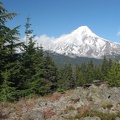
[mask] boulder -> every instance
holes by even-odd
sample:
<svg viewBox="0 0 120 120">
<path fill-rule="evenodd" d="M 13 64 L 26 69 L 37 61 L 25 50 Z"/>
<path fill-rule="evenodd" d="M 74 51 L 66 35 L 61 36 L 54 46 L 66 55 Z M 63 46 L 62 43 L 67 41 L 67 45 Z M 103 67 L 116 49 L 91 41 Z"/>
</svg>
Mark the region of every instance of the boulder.
<svg viewBox="0 0 120 120">
<path fill-rule="evenodd" d="M 115 120 L 120 120 L 120 117 L 116 117 Z"/>
<path fill-rule="evenodd" d="M 43 114 L 40 110 L 36 109 L 32 109 L 34 110 L 29 111 L 27 115 L 27 118 L 31 120 L 45 120 L 45 118 Z"/>
</svg>

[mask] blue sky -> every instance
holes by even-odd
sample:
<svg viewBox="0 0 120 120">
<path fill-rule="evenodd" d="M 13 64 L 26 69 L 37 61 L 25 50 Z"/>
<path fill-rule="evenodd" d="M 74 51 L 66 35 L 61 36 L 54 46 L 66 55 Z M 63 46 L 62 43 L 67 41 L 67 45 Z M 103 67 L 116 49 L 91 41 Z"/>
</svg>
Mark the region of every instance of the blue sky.
<svg viewBox="0 0 120 120">
<path fill-rule="evenodd" d="M 4 7 L 10 12 L 15 12 L 19 14 L 19 15 L 12 20 L 8 22 L 8 26 L 13 28 L 19 25 L 21 25 L 20 31 L 21 35 L 21 39 L 24 35 L 25 28 L 24 26 L 26 22 L 26 19 L 29 15 L 31 19 L 30 23 L 32 24 L 31 29 L 32 29 L 34 34 L 38 36 L 40 36 L 44 34 L 47 36 L 52 37 L 58 37 L 64 34 L 67 34 L 81 26 L 88 26 L 93 32 L 99 36 L 111 41 L 120 43 L 120 0 L 2 0 L 3 4 L 4 2 Z"/>
</svg>

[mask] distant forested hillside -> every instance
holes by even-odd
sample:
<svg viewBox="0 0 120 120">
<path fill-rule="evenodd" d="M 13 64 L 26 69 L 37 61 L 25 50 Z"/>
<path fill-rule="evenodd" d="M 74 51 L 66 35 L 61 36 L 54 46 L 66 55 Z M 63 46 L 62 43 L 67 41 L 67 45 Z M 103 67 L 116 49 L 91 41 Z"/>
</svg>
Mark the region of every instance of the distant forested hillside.
<svg viewBox="0 0 120 120">
<path fill-rule="evenodd" d="M 49 52 L 50 56 L 54 59 L 55 63 L 59 66 L 63 66 L 64 64 L 71 63 L 73 65 L 80 65 L 84 63 L 86 63 L 90 61 L 94 62 L 93 63 L 93 64 L 98 65 L 102 64 L 104 58 L 102 59 L 91 58 L 83 57 L 78 57 L 74 58 L 66 56 L 60 54 L 54 53 Z M 107 59 L 109 59 L 109 58 L 113 60 L 116 59 L 120 60 L 120 55 L 116 55 L 114 56 L 106 56 Z"/>
</svg>

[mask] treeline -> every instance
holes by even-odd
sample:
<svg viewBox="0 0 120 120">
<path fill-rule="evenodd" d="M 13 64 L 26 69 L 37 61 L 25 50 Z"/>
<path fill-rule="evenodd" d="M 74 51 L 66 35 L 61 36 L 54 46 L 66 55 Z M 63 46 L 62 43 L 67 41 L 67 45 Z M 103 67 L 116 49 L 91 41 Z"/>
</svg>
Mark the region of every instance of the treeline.
<svg viewBox="0 0 120 120">
<path fill-rule="evenodd" d="M 2 2 L 0 2 L 0 101 L 12 101 L 17 100 L 22 97 L 30 97 L 34 95 L 43 95 L 52 93 L 56 91 L 64 92 L 66 90 L 72 89 L 78 87 L 76 86 L 81 86 L 85 83 L 91 82 L 94 80 L 107 80 L 110 86 L 120 86 L 120 66 L 119 61 L 112 61 L 111 59 L 107 60 L 105 56 L 102 65 L 95 66 L 92 62 L 93 61 L 90 61 L 81 65 L 78 65 L 74 66 L 69 63 L 61 67 L 56 66 L 56 65 L 52 58 L 49 54 L 48 52 L 44 53 L 42 46 L 37 45 L 34 39 L 33 31 L 29 29 L 31 25 L 30 22 L 30 18 L 27 18 L 27 21 L 25 25 L 26 43 L 22 42 L 20 42 L 18 37 L 20 34 L 18 30 L 20 26 L 18 26 L 12 29 L 6 26 L 7 20 L 10 20 L 18 14 L 14 13 L 9 13 L 6 9 L 2 7 Z M 18 53 L 18 50 L 22 52 Z"/>
<path fill-rule="evenodd" d="M 91 83 L 96 80 L 105 81 L 107 81 L 110 87 L 111 86 L 120 86 L 120 65 L 118 60 L 111 61 L 113 60 L 109 59 L 106 59 L 106 57 L 104 57 L 102 64 L 96 65 L 94 65 L 92 61 L 87 62 L 80 65 L 73 66 L 70 64 L 66 64 L 62 67 L 58 69 L 59 73 L 57 78 L 58 86 L 59 90 L 66 90 L 75 88 L 79 86 L 82 86 L 87 83 Z"/>
</svg>

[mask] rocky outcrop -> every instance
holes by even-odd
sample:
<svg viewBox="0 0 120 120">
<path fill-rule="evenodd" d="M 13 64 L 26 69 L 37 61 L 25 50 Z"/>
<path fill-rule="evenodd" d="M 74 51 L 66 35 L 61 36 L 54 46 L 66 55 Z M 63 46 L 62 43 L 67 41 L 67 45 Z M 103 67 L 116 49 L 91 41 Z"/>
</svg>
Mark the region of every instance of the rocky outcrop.
<svg viewBox="0 0 120 120">
<path fill-rule="evenodd" d="M 45 120 L 43 113 L 38 109 L 33 109 L 27 113 L 25 117 L 23 117 L 24 119 L 35 120 Z"/>
<path fill-rule="evenodd" d="M 109 86 L 102 84 L 104 85 L 98 86 L 93 85 L 88 88 L 79 87 L 73 90 L 68 91 L 64 94 L 58 93 L 57 92 L 50 96 L 46 96 L 34 99 L 23 99 L 18 102 L 14 104 L 10 105 L 1 104 L 0 114 L 1 120 L 27 120 L 64 120 L 68 119 L 77 120 L 102 120 L 106 119 L 113 118 L 113 120 L 119 120 L 120 118 L 120 87 L 107 87 Z"/>
</svg>

